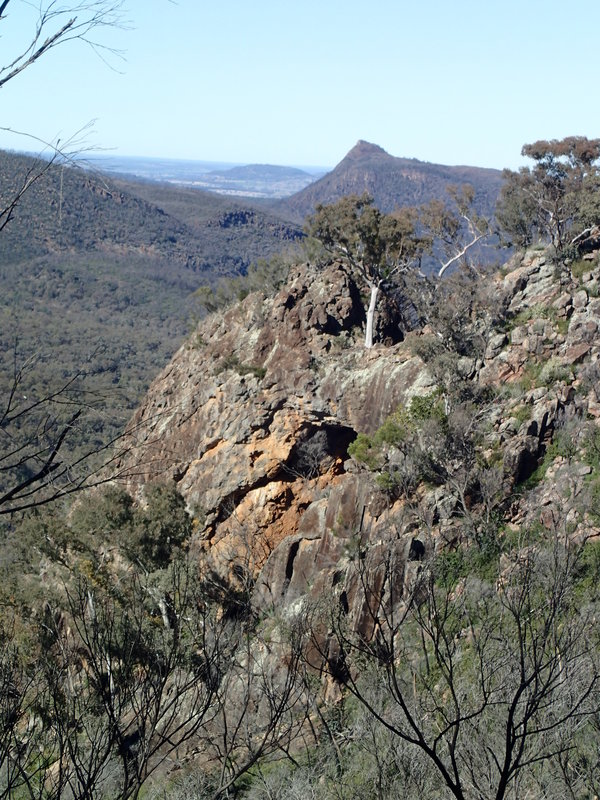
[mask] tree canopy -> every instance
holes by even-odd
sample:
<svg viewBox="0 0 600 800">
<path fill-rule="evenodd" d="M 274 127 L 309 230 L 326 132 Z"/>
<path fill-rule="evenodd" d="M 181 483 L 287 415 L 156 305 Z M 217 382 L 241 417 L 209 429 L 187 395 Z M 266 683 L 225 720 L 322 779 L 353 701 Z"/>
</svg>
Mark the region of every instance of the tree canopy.
<svg viewBox="0 0 600 800">
<path fill-rule="evenodd" d="M 307 224 L 307 233 L 319 240 L 327 251 L 343 260 L 370 290 L 365 339 L 365 347 L 373 347 L 374 314 L 379 293 L 386 283 L 400 283 L 405 273 L 419 265 L 423 253 L 429 249 L 431 240 L 416 233 L 417 213 L 414 208 L 402 208 L 391 214 L 384 214 L 374 206 L 372 197 L 366 193 L 361 196 L 353 195 L 341 198 L 338 202 L 328 205 L 319 204 Z"/>
<path fill-rule="evenodd" d="M 526 246 L 537 238 L 550 242 L 561 253 L 571 241 L 587 227 L 597 223 L 600 219 L 600 139 L 589 139 L 583 136 L 570 136 L 560 140 L 540 140 L 523 146 L 521 154 L 533 160 L 535 165 L 523 167 L 517 172 L 504 170 L 505 183 L 499 199 L 497 215 L 501 228 L 516 245 Z"/>
<path fill-rule="evenodd" d="M 437 277 L 441 278 L 448 269 L 459 262 L 475 244 L 490 233 L 489 221 L 475 213 L 473 208 L 474 192 L 472 186 L 448 187 L 449 204 L 437 199 L 419 208 L 402 207 L 389 214 L 382 213 L 374 204 L 373 198 L 369 194 L 347 196 L 330 205 L 317 205 L 315 212 L 308 220 L 306 230 L 308 234 L 318 240 L 327 252 L 345 262 L 359 280 L 369 289 L 370 297 L 366 317 L 365 347 L 373 347 L 374 315 L 380 293 L 394 287 L 403 292 L 411 278 L 422 276 L 421 265 L 424 256 L 432 254 L 437 261 Z"/>
</svg>

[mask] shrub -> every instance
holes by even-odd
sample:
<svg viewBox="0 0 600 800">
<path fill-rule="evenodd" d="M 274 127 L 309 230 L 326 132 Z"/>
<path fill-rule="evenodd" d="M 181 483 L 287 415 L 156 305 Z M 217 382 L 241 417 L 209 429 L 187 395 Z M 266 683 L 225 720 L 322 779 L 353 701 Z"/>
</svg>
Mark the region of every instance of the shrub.
<svg viewBox="0 0 600 800">
<path fill-rule="evenodd" d="M 349 455 L 365 465 L 372 470 L 376 469 L 380 462 L 379 455 L 379 449 L 371 437 L 363 433 L 359 433 L 354 441 L 349 445 L 348 450 Z"/>
<path fill-rule="evenodd" d="M 130 528 L 133 518 L 133 501 L 130 495 L 121 487 L 108 485 L 100 490 L 86 493 L 73 509 L 70 521 L 70 528 L 75 534 L 84 539 L 92 539 L 97 543 L 126 533 Z"/>
<path fill-rule="evenodd" d="M 215 375 L 219 375 L 225 371 L 230 370 L 236 371 L 241 376 L 252 374 L 260 380 L 266 375 L 266 368 L 258 365 L 248 364 L 243 364 L 235 354 L 231 354 L 222 359 L 215 371 Z"/>
<path fill-rule="evenodd" d="M 511 416 L 520 424 L 525 422 L 531 420 L 533 411 L 531 405 L 525 404 L 521 404 L 516 408 L 511 411 Z"/>
<path fill-rule="evenodd" d="M 130 557 L 134 558 L 141 557 L 145 565 L 154 568 L 163 568 L 168 565 L 175 550 L 181 547 L 193 532 L 193 521 L 186 511 L 184 499 L 174 487 L 160 484 L 146 486 L 145 493 L 146 507 L 135 515 L 131 544 L 129 548 Z"/>
<path fill-rule="evenodd" d="M 536 386 L 550 386 L 557 382 L 572 383 L 574 377 L 572 368 L 567 365 L 561 364 L 553 359 L 549 359 L 543 366 L 540 371 L 536 381 Z"/>
<path fill-rule="evenodd" d="M 580 259 L 575 261 L 570 264 L 571 273 L 574 279 L 581 279 L 583 275 L 589 273 L 596 265 L 592 262 L 584 259 Z"/>
</svg>

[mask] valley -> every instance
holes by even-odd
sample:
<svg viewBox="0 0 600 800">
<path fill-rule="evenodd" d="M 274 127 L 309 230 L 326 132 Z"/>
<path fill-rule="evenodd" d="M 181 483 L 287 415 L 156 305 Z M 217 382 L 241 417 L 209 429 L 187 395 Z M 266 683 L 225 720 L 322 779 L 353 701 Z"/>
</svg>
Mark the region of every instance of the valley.
<svg viewBox="0 0 600 800">
<path fill-rule="evenodd" d="M 274 165 L 254 164 L 248 165 L 152 158 L 105 156 L 92 156 L 87 159 L 88 166 L 108 174 L 197 189 L 203 189 L 226 195 L 259 198 L 279 198 L 294 194 L 328 171 L 323 168 L 314 168 L 304 169 Z"/>
<path fill-rule="evenodd" d="M 287 257 L 300 250 L 304 217 L 317 204 L 353 191 L 371 190 L 385 208 L 437 197 L 451 181 L 481 175 L 477 205 L 487 213 L 500 186 L 498 175 L 489 171 L 437 167 L 394 158 L 375 146 L 360 142 L 329 175 L 290 198 L 255 201 L 250 197 L 235 198 L 165 182 L 189 179 L 192 166 L 187 162 L 133 160 L 143 181 L 117 175 L 128 163 L 110 160 L 111 171 L 105 174 L 54 165 L 27 191 L 0 239 L 1 278 L 0 311 L 2 322 L 2 392 L 6 392 L 13 374 L 8 365 L 16 358 L 22 364 L 33 358 L 38 366 L 28 377 L 30 391 L 53 385 L 53 370 L 58 366 L 57 378 L 74 372 L 95 353 L 92 383 L 110 398 L 106 419 L 118 411 L 119 426 L 127 409 L 134 408 L 154 375 L 166 363 L 204 311 L 195 291 L 216 285 L 220 279 L 245 273 L 252 263 L 282 253 Z M 0 198 L 7 198 L 18 189 L 20 177 L 43 166 L 30 157 L 4 153 L 0 159 Z M 239 167 L 233 175 L 248 182 L 255 194 L 257 182 L 297 174 L 285 168 Z M 356 171 L 365 177 L 357 184 Z M 227 177 L 228 170 L 216 174 Z"/>
</svg>

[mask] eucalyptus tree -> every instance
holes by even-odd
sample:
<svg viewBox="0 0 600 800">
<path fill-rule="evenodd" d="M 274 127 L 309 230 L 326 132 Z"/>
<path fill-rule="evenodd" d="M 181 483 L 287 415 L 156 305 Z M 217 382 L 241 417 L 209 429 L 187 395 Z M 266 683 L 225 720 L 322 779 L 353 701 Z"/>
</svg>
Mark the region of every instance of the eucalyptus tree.
<svg viewBox="0 0 600 800">
<path fill-rule="evenodd" d="M 438 255 L 437 277 L 441 278 L 449 269 L 461 261 L 472 248 L 491 234 L 491 221 L 476 212 L 474 207 L 475 193 L 474 189 L 469 183 L 459 186 L 452 185 L 447 188 L 450 204 L 436 198 L 420 208 L 420 221 L 424 228 L 440 248 Z"/>
<path fill-rule="evenodd" d="M 500 195 L 498 206 L 498 220 L 501 227 L 517 245 L 526 246 L 538 237 L 550 242 L 559 253 L 586 229 L 600 222 L 600 139 L 589 139 L 583 136 L 570 136 L 560 140 L 540 140 L 523 146 L 521 154 L 535 161 L 532 167 L 524 166 L 517 172 L 509 170 L 504 171 L 505 182 Z"/>
<path fill-rule="evenodd" d="M 318 205 L 314 214 L 308 219 L 307 230 L 309 235 L 319 240 L 325 249 L 348 265 L 357 279 L 365 286 L 369 293 L 369 300 L 366 313 L 365 347 L 373 347 L 374 318 L 380 293 L 394 286 L 402 286 L 407 274 L 418 269 L 423 255 L 430 247 L 430 240 L 417 234 L 417 214 L 414 208 L 402 208 L 391 214 L 384 214 L 376 208 L 370 195 L 364 193 L 362 196 L 352 195 L 343 198 L 331 205 Z"/>
<path fill-rule="evenodd" d="M 415 316 L 421 316 L 419 281 L 423 284 L 425 276 L 421 269 L 423 257 L 430 255 L 436 264 L 434 271 L 436 278 L 442 278 L 447 271 L 462 260 L 473 247 L 491 233 L 490 221 L 476 213 L 473 206 L 475 195 L 470 185 L 448 187 L 448 202 L 436 199 L 418 208 L 402 207 L 389 214 L 385 214 L 375 207 L 373 199 L 369 194 L 347 196 L 330 205 L 318 205 L 307 223 L 307 233 L 319 241 L 327 252 L 343 261 L 370 293 L 366 314 L 365 347 L 373 347 L 374 318 L 380 294 L 398 289 L 408 297 L 408 304 L 416 310 Z"/>
</svg>

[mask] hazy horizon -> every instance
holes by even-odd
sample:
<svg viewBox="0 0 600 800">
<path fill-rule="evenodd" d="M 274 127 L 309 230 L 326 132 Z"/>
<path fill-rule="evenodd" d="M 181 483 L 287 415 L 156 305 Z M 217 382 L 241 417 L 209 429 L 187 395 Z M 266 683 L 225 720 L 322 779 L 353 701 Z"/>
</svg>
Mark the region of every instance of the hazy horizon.
<svg viewBox="0 0 600 800">
<path fill-rule="evenodd" d="M 195 158 L 181 158 L 158 155 L 150 155 L 114 154 L 99 151 L 90 153 L 87 158 L 91 160 L 114 161 L 150 161 L 200 165 L 204 165 L 213 169 L 231 169 L 236 167 L 253 166 L 270 166 L 300 169 L 312 174 L 332 170 L 335 166 L 312 165 L 285 163 L 280 163 L 273 161 L 223 161 Z"/>
<path fill-rule="evenodd" d="M 566 10 L 559 0 L 527 4 L 511 0 L 496 5 L 463 0 L 450 4 L 430 0 L 417 4 L 383 0 L 366 8 L 359 0 L 308 1 L 301 7 L 264 0 L 255 3 L 203 4 L 188 0 L 125 0 L 123 8 L 130 25 L 98 30 L 99 45 L 107 57 L 103 60 L 81 42 L 69 42 L 49 53 L 2 88 L 4 128 L 0 129 L 0 147 L 31 148 L 15 130 L 63 145 L 79 130 L 87 150 L 109 149 L 119 157 L 169 158 L 233 164 L 334 165 L 360 138 L 377 144 L 393 155 L 433 163 L 501 169 L 526 163 L 520 154 L 523 143 L 575 135 L 596 136 L 600 128 L 600 107 L 591 100 L 589 87 L 596 84 L 600 68 L 594 58 L 600 7 L 596 0 L 577 0 L 569 6 L 568 25 L 559 24 Z M 2 20 L 7 64 L 14 50 L 26 48 L 39 15 L 35 3 L 11 5 Z"/>
</svg>

